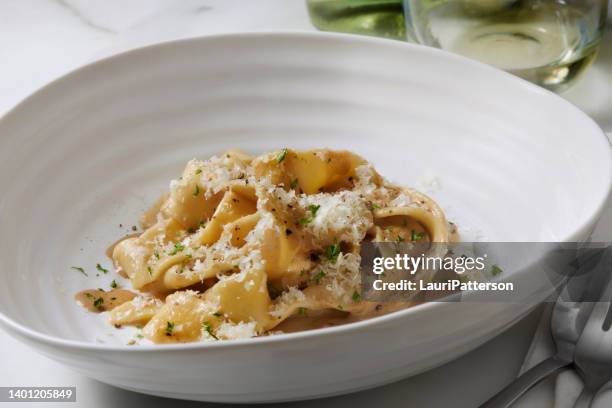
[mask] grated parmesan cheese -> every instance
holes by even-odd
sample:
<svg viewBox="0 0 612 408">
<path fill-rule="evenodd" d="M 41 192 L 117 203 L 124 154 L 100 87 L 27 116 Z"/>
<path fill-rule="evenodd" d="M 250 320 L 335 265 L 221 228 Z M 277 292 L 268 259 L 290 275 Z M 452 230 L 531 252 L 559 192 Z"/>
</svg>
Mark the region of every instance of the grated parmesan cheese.
<svg viewBox="0 0 612 408">
<path fill-rule="evenodd" d="M 277 318 L 287 314 L 288 310 L 292 308 L 300 305 L 306 303 L 306 298 L 303 292 L 295 287 L 290 287 L 288 290 L 284 291 L 280 297 L 276 299 L 275 303 L 271 307 L 269 313 L 272 316 Z"/>
<path fill-rule="evenodd" d="M 252 322 L 246 323 L 242 322 L 236 323 L 228 322 L 224 322 L 217 328 L 216 333 L 216 337 L 224 339 L 245 339 L 254 337 L 258 335 L 256 328 L 256 322 Z"/>
<path fill-rule="evenodd" d="M 332 195 L 324 193 L 301 197 L 300 202 L 302 207 L 307 208 L 311 205 L 319 206 L 315 216 L 311 222 L 306 225 L 316 238 L 327 244 L 332 239 L 356 244 L 360 243 L 364 238 L 367 231 L 373 224 L 373 219 L 371 211 L 367 208 L 366 201 L 360 197 L 358 193 L 351 191 L 343 191 Z"/>
<path fill-rule="evenodd" d="M 401 191 L 389 204 L 390 207 L 404 207 L 409 206 L 412 202 L 411 198 Z"/>
</svg>

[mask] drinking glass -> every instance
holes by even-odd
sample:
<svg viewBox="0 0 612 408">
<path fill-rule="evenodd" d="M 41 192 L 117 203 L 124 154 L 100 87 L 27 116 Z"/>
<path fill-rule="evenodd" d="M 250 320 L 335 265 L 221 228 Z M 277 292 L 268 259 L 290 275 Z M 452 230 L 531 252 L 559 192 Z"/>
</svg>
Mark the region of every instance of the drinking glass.
<svg viewBox="0 0 612 408">
<path fill-rule="evenodd" d="M 307 0 L 307 5 L 311 21 L 318 29 L 326 31 L 333 31 L 376 36 L 394 39 L 405 40 L 405 27 L 402 0 Z"/>
<path fill-rule="evenodd" d="M 408 35 L 414 41 L 464 55 L 498 67 L 552 90 L 561 91 L 567 88 L 591 63 L 596 57 L 604 28 L 608 9 L 608 0 L 404 0 L 404 10 Z"/>
</svg>

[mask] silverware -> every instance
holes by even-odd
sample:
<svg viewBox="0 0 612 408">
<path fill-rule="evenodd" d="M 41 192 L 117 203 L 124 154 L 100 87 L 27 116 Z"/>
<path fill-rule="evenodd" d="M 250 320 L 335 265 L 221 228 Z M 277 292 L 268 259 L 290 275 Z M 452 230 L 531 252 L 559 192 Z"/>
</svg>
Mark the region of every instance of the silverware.
<svg viewBox="0 0 612 408">
<path fill-rule="evenodd" d="M 576 408 L 586 408 L 590 407 L 593 399 L 604 385 L 612 379 L 612 280 L 607 285 L 601 296 L 600 301 L 595 304 L 576 346 L 574 358 L 575 365 L 584 382 L 584 388 L 574 406 Z M 608 259 L 612 259 L 612 253 L 608 252 Z"/>
<path fill-rule="evenodd" d="M 593 308 L 593 303 L 587 301 L 599 298 L 602 288 L 611 279 L 607 274 L 599 273 L 589 273 L 598 262 L 602 252 L 601 248 L 594 250 L 588 250 L 580 256 L 580 268 L 575 275 L 570 278 L 561 293 L 554 307 L 551 322 L 551 333 L 556 346 L 556 354 L 533 367 L 524 373 L 500 392 L 480 406 L 480 408 L 506 408 L 510 406 L 527 391 L 544 379 L 570 366 L 574 359 L 574 351 Z M 580 299 L 576 301 L 571 299 Z"/>
</svg>

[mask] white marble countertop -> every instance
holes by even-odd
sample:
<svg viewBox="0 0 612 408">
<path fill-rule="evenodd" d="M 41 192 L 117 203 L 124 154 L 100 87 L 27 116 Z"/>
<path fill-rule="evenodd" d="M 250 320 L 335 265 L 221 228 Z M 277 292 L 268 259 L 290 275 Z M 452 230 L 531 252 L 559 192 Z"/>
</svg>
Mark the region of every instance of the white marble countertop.
<svg viewBox="0 0 612 408">
<path fill-rule="evenodd" d="M 3 0 L 0 4 L 0 116 L 29 94 L 50 81 L 88 62 L 136 47 L 168 40 L 226 32 L 286 30 L 312 30 L 303 0 Z M 531 340 L 539 315 L 539 309 L 500 336 L 461 358 L 434 370 L 388 386 L 355 394 L 312 402 L 293 403 L 294 407 L 325 406 L 429 406 L 473 407 L 516 375 Z M 117 389 L 83 377 L 33 352 L 0 331 L 0 347 L 2 358 L 0 369 L 0 386 L 77 386 L 78 403 L 66 404 L 71 407 L 167 406 L 170 401 Z M 612 28 L 609 24 L 599 59 L 578 84 L 563 96 L 578 106 L 596 120 L 605 131 L 612 132 Z M 594 240 L 612 241 L 612 205 L 609 205 Z M 172 401 L 174 407 L 210 406 L 186 401 Z M 531 401 L 548 401 L 544 391 L 533 396 Z"/>
</svg>

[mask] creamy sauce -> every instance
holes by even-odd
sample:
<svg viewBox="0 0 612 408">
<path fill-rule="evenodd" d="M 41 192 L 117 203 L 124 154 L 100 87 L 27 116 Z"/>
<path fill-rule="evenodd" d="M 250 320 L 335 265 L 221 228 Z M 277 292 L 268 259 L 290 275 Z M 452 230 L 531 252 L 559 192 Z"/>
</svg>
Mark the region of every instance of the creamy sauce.
<svg viewBox="0 0 612 408">
<path fill-rule="evenodd" d="M 363 302 L 363 308 L 358 312 L 350 313 L 331 309 L 320 311 L 313 311 L 306 309 L 296 315 L 291 316 L 276 327 L 273 331 L 279 330 L 285 333 L 289 333 L 323 328 L 337 326 L 360 321 L 380 316 L 410 307 L 418 303 L 416 302 L 387 302 L 381 303 L 367 302 Z"/>
<path fill-rule="evenodd" d="M 164 193 L 140 218 L 139 223 L 142 229 L 146 229 L 150 227 L 155 224 L 157 220 L 157 216 L 160 211 L 162 206 L 166 201 L 170 193 Z"/>
<path fill-rule="evenodd" d="M 114 289 L 109 291 L 105 291 L 98 289 L 89 289 L 78 292 L 75 296 L 75 300 L 82 306 L 92 312 L 96 312 L 97 313 L 111 310 L 131 300 L 137 296 L 136 294 L 130 291 L 122 289 Z"/>
</svg>

